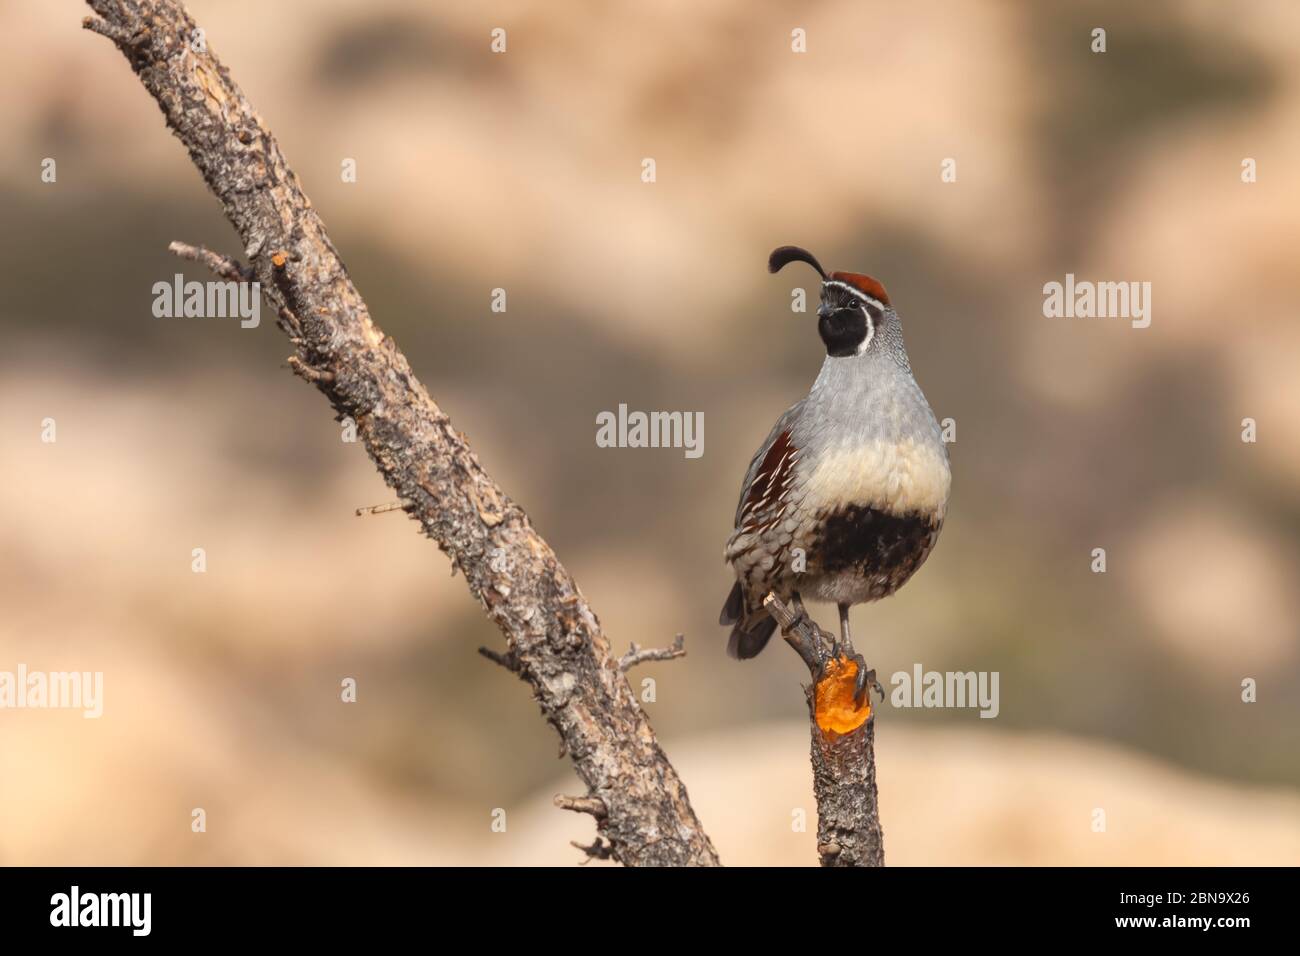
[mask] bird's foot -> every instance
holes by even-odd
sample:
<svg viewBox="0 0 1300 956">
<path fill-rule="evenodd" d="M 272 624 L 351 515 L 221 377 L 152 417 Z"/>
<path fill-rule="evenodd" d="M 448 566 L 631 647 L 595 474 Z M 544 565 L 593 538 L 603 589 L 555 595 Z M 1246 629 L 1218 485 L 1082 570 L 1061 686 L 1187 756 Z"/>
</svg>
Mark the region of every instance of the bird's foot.
<svg viewBox="0 0 1300 956">
<path fill-rule="evenodd" d="M 859 707 L 868 703 L 867 690 L 869 686 L 876 691 L 882 703 L 885 698 L 884 690 L 877 677 L 875 670 L 868 667 L 862 655 L 855 653 L 851 658 L 857 669 L 854 698 Z"/>
<path fill-rule="evenodd" d="M 857 654 L 848 657 L 826 658 L 814 672 L 816 680 L 812 690 L 814 719 L 821 730 L 829 734 L 850 734 L 874 718 L 874 709 L 871 705 L 869 687 L 874 686 L 883 694 L 872 670 L 866 667 L 865 661 Z"/>
</svg>

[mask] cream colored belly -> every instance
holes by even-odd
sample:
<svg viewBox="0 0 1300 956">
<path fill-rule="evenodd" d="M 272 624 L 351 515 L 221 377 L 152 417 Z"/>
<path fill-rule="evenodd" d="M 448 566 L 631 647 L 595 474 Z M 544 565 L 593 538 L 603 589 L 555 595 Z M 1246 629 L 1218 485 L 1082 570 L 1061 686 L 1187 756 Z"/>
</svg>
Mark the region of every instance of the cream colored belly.
<svg viewBox="0 0 1300 956">
<path fill-rule="evenodd" d="M 807 499 L 812 511 L 835 510 L 851 505 L 867 506 L 892 515 L 925 514 L 942 521 L 945 514 L 951 485 L 950 468 L 942 446 L 906 439 L 896 442 L 876 440 L 863 449 L 832 449 L 823 455 L 807 480 Z"/>
</svg>

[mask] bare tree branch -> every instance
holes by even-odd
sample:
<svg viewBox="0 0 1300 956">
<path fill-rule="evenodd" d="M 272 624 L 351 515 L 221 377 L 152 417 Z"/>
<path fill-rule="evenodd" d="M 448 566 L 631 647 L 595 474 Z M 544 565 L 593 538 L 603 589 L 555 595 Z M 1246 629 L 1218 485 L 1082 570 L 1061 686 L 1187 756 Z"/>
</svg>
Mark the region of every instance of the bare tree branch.
<svg viewBox="0 0 1300 956">
<path fill-rule="evenodd" d="M 823 866 L 884 866 L 883 837 L 879 815 L 874 756 L 874 715 L 870 703 L 870 690 L 879 687 L 873 670 L 866 673 L 867 696 L 864 704 L 855 699 L 858 669 L 865 665 L 851 648 L 839 647 L 842 656 L 835 658 L 835 639 L 799 609 L 792 609 L 770 593 L 764 602 L 781 627 L 783 636 L 806 663 L 814 681 L 806 690 L 811 729 L 811 760 L 818 813 L 818 853 Z"/>
<path fill-rule="evenodd" d="M 511 668 L 530 685 L 547 720 L 556 728 L 590 797 L 605 810 L 597 825 L 613 859 L 628 865 L 717 865 L 718 859 L 689 802 L 686 790 L 659 746 L 595 616 L 574 581 L 524 513 L 485 472 L 466 440 L 429 396 L 395 343 L 375 325 L 320 221 L 274 138 L 176 0 L 87 0 L 100 19 L 88 18 L 85 27 L 114 41 L 157 104 L 241 238 L 249 270 L 223 257 L 194 256 L 214 268 L 255 276 L 280 311 L 281 324 L 297 349 L 290 366 L 325 395 L 340 420 L 348 416 L 384 479 L 402 500 L 411 502 L 410 513 L 464 575 L 469 589 L 506 637 Z"/>
</svg>

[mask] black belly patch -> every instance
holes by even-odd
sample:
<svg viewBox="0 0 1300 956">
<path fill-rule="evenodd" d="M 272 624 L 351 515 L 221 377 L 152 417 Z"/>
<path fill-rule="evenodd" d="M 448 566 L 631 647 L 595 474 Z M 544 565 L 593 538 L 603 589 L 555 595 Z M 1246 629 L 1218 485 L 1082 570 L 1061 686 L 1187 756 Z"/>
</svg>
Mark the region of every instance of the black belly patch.
<svg viewBox="0 0 1300 956">
<path fill-rule="evenodd" d="M 830 574 L 851 571 L 878 578 L 892 590 L 904 583 L 926 558 L 937 537 L 939 525 L 931 516 L 918 513 L 896 516 L 865 506 L 851 506 L 823 517 L 813 556 L 821 573 Z"/>
</svg>

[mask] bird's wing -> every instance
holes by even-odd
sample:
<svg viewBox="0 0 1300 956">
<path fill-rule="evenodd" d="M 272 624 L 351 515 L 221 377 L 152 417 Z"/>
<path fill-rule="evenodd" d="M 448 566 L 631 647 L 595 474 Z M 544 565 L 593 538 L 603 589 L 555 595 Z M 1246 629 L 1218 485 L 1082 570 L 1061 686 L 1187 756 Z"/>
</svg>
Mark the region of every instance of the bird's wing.
<svg viewBox="0 0 1300 956">
<path fill-rule="evenodd" d="M 801 400 L 782 415 L 751 461 L 743 482 L 734 524 L 737 529 L 753 530 L 761 525 L 765 516 L 780 503 L 790 488 L 799 451 L 791 441 L 791 426 L 803 405 Z"/>
</svg>

